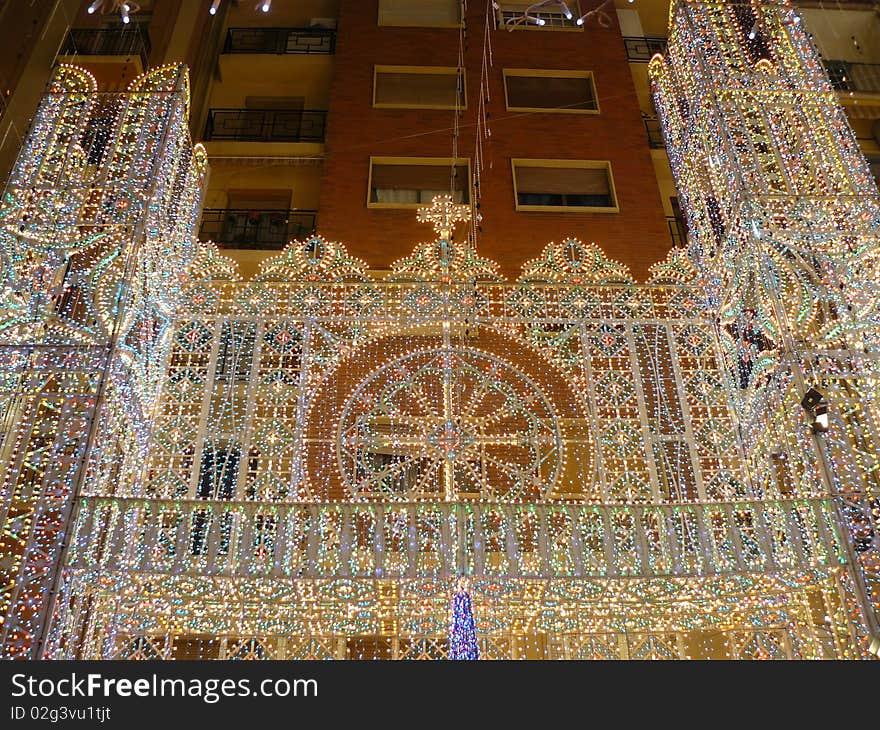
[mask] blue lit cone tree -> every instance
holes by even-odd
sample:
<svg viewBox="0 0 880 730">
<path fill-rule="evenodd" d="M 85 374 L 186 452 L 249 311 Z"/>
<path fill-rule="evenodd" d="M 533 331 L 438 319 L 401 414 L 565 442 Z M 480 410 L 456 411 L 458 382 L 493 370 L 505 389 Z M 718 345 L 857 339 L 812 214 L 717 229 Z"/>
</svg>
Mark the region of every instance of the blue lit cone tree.
<svg viewBox="0 0 880 730">
<path fill-rule="evenodd" d="M 476 636 L 471 599 L 467 590 L 467 579 L 463 577 L 459 580 L 457 590 L 453 597 L 452 608 L 452 619 L 449 640 L 449 660 L 479 660 L 479 649 Z"/>
</svg>

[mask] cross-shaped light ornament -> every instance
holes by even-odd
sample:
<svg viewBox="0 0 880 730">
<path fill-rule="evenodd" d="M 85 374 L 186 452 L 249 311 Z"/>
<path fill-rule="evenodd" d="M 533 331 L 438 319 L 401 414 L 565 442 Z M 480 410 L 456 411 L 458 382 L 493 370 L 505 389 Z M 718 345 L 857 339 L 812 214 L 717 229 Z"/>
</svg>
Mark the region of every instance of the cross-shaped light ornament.
<svg viewBox="0 0 880 730">
<path fill-rule="evenodd" d="M 433 197 L 431 206 L 419 208 L 417 212 L 417 221 L 425 223 L 431 223 L 441 239 L 448 240 L 451 235 L 454 223 L 459 221 L 468 222 L 472 216 L 469 205 L 456 204 L 452 195 L 445 194 Z"/>
</svg>

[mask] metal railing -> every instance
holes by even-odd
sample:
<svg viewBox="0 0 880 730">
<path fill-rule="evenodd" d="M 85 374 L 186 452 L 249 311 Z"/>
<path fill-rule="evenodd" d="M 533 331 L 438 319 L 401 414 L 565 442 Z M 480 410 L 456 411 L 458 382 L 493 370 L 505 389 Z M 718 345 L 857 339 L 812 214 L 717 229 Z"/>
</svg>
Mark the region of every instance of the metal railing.
<svg viewBox="0 0 880 730">
<path fill-rule="evenodd" d="M 279 142 L 324 142 L 327 111 L 323 110 L 249 109 L 210 109 L 205 132 L 205 140 L 225 140 Z"/>
<path fill-rule="evenodd" d="M 647 117 L 643 117 L 643 120 L 649 142 L 649 146 L 653 149 L 661 149 L 665 148 L 665 143 L 660 122 L 657 118 Z"/>
<path fill-rule="evenodd" d="M 128 56 L 139 55 L 145 68 L 151 47 L 147 32 L 140 30 L 136 25 L 129 29 L 110 29 L 92 28 L 70 29 L 60 50 L 59 55 L 74 56 Z"/>
<path fill-rule="evenodd" d="M 544 21 L 543 25 L 537 24 L 533 21 L 524 18 L 524 8 L 506 9 L 502 7 L 496 11 L 497 27 L 506 29 L 526 27 L 535 28 L 568 28 L 577 29 L 581 27 L 577 25 L 575 17 L 567 18 L 561 10 L 531 10 L 528 14 L 530 18 L 539 19 Z"/>
<path fill-rule="evenodd" d="M 683 219 L 673 216 L 667 216 L 666 219 L 672 243 L 676 247 L 683 247 L 687 245 L 687 234 L 685 225 Z"/>
<path fill-rule="evenodd" d="M 648 62 L 657 53 L 665 54 L 667 47 L 667 39 L 663 37 L 623 37 L 627 55 L 627 60 L 633 62 Z"/>
<path fill-rule="evenodd" d="M 880 93 L 880 64 L 859 63 L 837 60 L 823 60 L 823 64 L 829 76 L 832 86 L 839 91 L 850 91 L 874 93 Z"/>
<path fill-rule="evenodd" d="M 280 250 L 291 240 L 301 238 L 314 232 L 316 225 L 316 210 L 285 210 L 205 209 L 202 214 L 199 239 L 203 241 L 211 240 L 223 248 L 242 248 Z"/>
<path fill-rule="evenodd" d="M 335 53 L 336 31 L 322 28 L 229 28 L 222 53 L 229 54 L 331 54 Z"/>
<path fill-rule="evenodd" d="M 202 575 L 326 578 L 338 576 L 404 578 L 465 573 L 477 577 L 606 577 L 726 574 L 840 564 L 844 556 L 828 499 L 815 498 L 680 505 L 609 506 L 605 505 L 530 505 L 478 503 L 406 503 L 370 505 L 347 503 L 266 503 L 100 497 L 81 500 L 73 531 L 68 566 L 73 569 Z"/>
</svg>

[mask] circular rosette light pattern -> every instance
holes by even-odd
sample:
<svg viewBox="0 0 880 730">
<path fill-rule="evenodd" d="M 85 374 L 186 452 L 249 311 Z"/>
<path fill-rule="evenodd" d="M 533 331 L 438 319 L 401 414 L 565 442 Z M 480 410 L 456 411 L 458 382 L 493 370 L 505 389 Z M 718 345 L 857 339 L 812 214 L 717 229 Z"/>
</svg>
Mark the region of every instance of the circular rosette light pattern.
<svg viewBox="0 0 880 730">
<path fill-rule="evenodd" d="M 337 442 L 339 468 L 352 495 L 406 498 L 533 498 L 545 495 L 554 486 L 563 466 L 563 441 L 554 406 L 533 380 L 501 358 L 473 348 L 438 348 L 410 352 L 376 369 L 350 394 L 340 418 Z"/>
</svg>

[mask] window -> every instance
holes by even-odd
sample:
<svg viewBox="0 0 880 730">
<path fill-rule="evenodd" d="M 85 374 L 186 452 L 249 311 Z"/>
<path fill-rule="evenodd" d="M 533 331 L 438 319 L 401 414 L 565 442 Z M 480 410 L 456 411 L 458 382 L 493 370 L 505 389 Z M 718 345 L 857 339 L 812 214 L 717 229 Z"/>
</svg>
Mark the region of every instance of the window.
<svg viewBox="0 0 880 730">
<path fill-rule="evenodd" d="M 374 157 L 370 161 L 368 208 L 412 208 L 429 204 L 435 195 L 449 194 L 452 177 L 452 160 L 441 158 L 396 158 Z M 454 188 L 454 200 L 464 203 L 469 202 L 469 186 L 470 174 L 469 161 L 459 159 L 455 167 Z"/>
<path fill-rule="evenodd" d="M 572 17 L 568 19 L 560 5 L 551 5 L 538 9 L 534 9 L 535 2 L 502 2 L 495 2 L 496 27 L 511 30 L 551 30 L 582 31 L 585 26 L 578 26 L 576 22 L 581 13 L 578 2 L 574 0 L 566 3 Z M 534 19 L 540 19 L 544 23 L 539 25 L 533 20 L 525 19 L 527 9 L 529 18 Z"/>
<path fill-rule="evenodd" d="M 580 160 L 556 160 L 512 159 L 512 166 L 517 210 L 524 211 L 619 212 L 614 188 L 610 163 L 606 161 Z"/>
<path fill-rule="evenodd" d="M 461 24 L 460 11 L 460 0 L 379 0 L 378 7 L 378 26 L 427 27 L 457 27 Z"/>
<path fill-rule="evenodd" d="M 542 111 L 558 113 L 567 113 L 596 114 L 599 110 L 593 76 L 590 71 L 541 70 L 525 69 L 503 69 L 507 110 L 517 111 Z"/>
<path fill-rule="evenodd" d="M 456 105 L 458 78 L 458 69 L 450 67 L 376 66 L 374 70 L 374 83 L 373 106 L 380 108 L 409 108 L 454 109 Z M 458 98 L 462 108 L 466 107 L 465 79 L 462 71 L 460 94 Z"/>
</svg>

